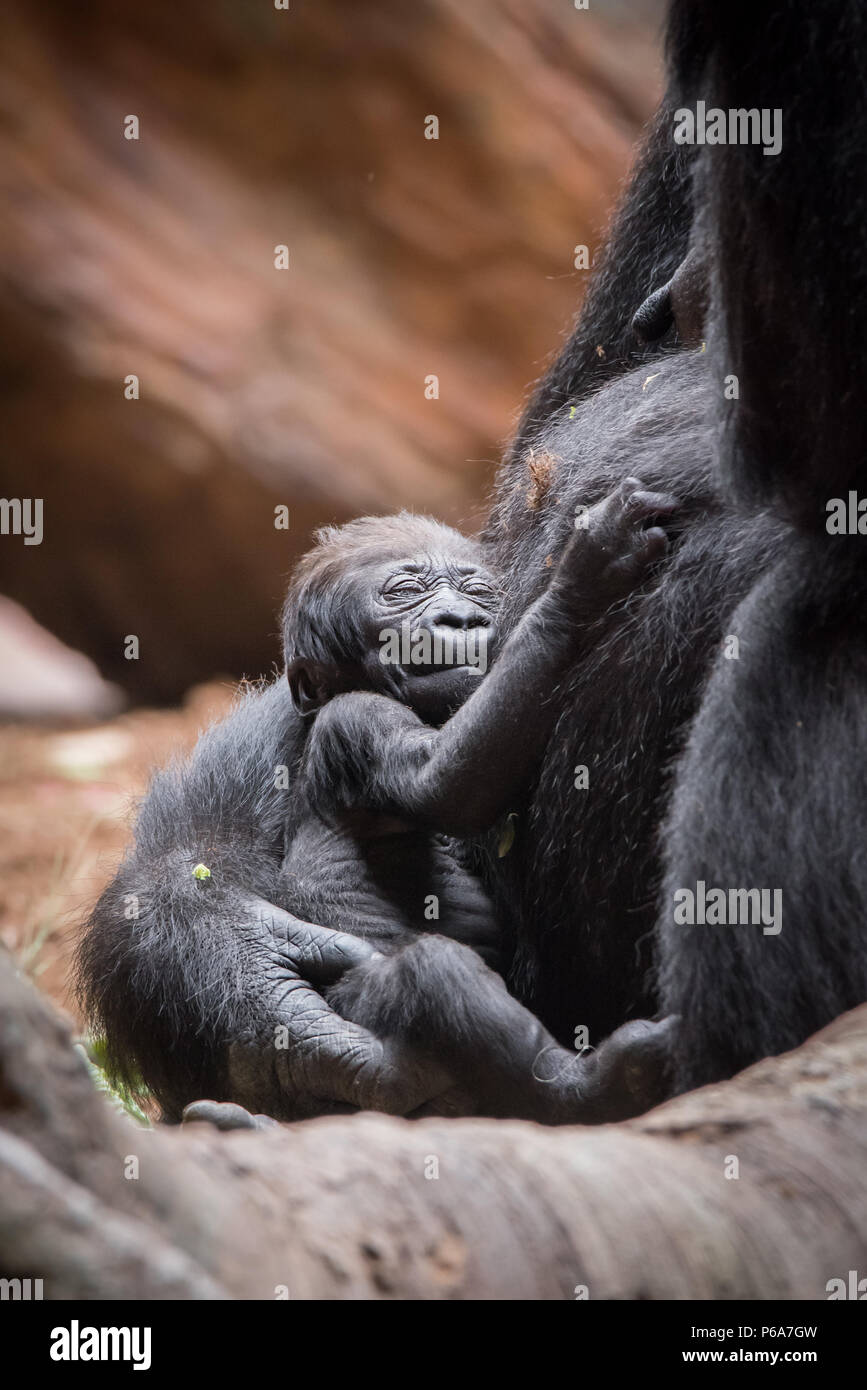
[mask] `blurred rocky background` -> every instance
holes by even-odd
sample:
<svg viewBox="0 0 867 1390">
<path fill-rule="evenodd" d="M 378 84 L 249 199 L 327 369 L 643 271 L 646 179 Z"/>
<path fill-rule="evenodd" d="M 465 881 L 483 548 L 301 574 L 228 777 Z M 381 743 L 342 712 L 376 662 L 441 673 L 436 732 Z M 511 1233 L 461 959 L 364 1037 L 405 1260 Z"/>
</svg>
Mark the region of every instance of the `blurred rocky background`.
<svg viewBox="0 0 867 1390">
<path fill-rule="evenodd" d="M 4 208 L 0 226 L 0 499 L 43 498 L 42 544 L 25 545 L 8 507 L 0 515 L 0 682 L 0 744 L 0 935 L 41 968 L 56 968 L 41 946 L 99 890 L 128 834 L 128 810 L 154 764 L 191 742 L 199 725 L 226 706 L 232 679 L 269 671 L 278 657 L 276 617 L 287 574 L 317 523 L 409 505 L 471 528 L 481 519 L 495 464 L 525 394 L 571 321 L 587 275 L 573 265 L 577 244 L 595 250 L 660 83 L 659 0 L 594 0 L 582 11 L 570 0 L 286 0 L 189 0 L 126 6 L 115 0 L 0 0 L 0 183 Z M 192 686 L 222 676 L 179 710 L 154 713 L 139 706 L 178 705 Z M 274 268 L 277 245 L 288 246 L 288 269 Z M 138 118 L 138 140 L 124 138 L 126 117 Z M 439 119 L 438 140 L 424 138 L 429 115 Z M 288 530 L 275 527 L 276 507 L 288 508 Z M 124 383 L 138 377 L 138 399 L 128 399 Z"/>
<path fill-rule="evenodd" d="M 498 452 L 526 390 L 570 321 L 587 275 L 572 266 L 576 244 L 596 245 L 659 81 L 658 5 L 594 1 L 586 12 L 567 0 L 291 0 L 283 11 L 270 0 L 150 0 L 146 3 L 8 0 L 0 5 L 4 38 L 0 70 L 0 364 L 3 423 L 0 495 L 44 498 L 44 540 L 38 547 L 0 536 L 0 589 L 136 700 L 171 701 L 212 673 L 259 674 L 277 657 L 275 617 L 287 571 L 317 523 L 408 505 L 469 526 L 478 520 Z M 289 269 L 275 269 L 274 246 L 289 247 Z M 123 138 L 126 116 L 138 116 L 139 140 Z M 139 660 L 125 659 L 125 637 L 140 638 Z M 289 531 L 273 526 L 278 505 L 289 507 Z M 124 398 L 128 375 L 139 377 L 139 400 Z M 427 115 L 439 120 L 439 140 L 424 138 Z M 425 399 L 425 380 L 438 377 L 439 399 Z"/>
</svg>

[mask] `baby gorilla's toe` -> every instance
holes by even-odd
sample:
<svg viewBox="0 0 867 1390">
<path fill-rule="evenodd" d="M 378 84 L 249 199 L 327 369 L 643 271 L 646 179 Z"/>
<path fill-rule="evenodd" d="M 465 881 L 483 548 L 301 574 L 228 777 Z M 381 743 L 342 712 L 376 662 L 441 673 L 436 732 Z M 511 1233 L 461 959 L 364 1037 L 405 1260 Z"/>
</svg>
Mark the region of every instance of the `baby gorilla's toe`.
<svg viewBox="0 0 867 1390">
<path fill-rule="evenodd" d="M 620 1027 L 595 1052 L 582 1059 L 584 1066 L 580 1088 L 587 1105 L 587 1121 L 610 1122 L 634 1117 L 663 1102 L 672 1094 L 670 1063 L 677 1019 L 672 1016 L 661 1021 L 635 1020 Z"/>
<path fill-rule="evenodd" d="M 211 1124 L 223 1132 L 244 1129 L 259 1130 L 278 1126 L 278 1122 L 270 1117 L 262 1114 L 253 1114 L 236 1103 L 200 1100 L 191 1103 L 184 1108 L 182 1119 L 183 1124 L 202 1122 Z"/>
</svg>

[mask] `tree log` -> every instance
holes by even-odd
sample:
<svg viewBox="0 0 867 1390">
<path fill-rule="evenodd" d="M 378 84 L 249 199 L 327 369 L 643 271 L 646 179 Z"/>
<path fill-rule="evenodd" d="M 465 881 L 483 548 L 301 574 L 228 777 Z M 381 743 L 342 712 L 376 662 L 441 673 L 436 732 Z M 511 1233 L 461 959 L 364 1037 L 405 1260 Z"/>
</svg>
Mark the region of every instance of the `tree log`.
<svg viewBox="0 0 867 1390">
<path fill-rule="evenodd" d="M 221 1134 L 205 1125 L 144 1131 L 114 1112 L 94 1088 L 62 1022 L 3 956 L 0 967 L 0 1275 L 44 1279 L 45 1298 L 274 1298 L 283 1288 L 296 1299 L 826 1299 L 828 1281 L 867 1268 L 867 1005 L 844 1016 L 792 1053 L 761 1062 L 730 1081 L 671 1101 L 639 1120 L 616 1126 L 551 1130 L 523 1122 L 398 1120 L 376 1115 L 315 1120 L 260 1133 Z"/>
</svg>

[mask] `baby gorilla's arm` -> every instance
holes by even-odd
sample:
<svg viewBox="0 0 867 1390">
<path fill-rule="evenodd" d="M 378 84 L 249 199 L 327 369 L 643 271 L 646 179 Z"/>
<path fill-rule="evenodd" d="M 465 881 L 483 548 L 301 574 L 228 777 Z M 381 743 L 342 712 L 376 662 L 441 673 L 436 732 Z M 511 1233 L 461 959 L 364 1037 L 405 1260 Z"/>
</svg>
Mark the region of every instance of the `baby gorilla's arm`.
<svg viewBox="0 0 867 1390">
<path fill-rule="evenodd" d="M 486 831 L 504 812 L 539 762 L 558 711 L 553 692 L 577 656 L 585 631 L 645 578 L 650 567 L 666 553 L 666 534 L 659 526 L 647 526 L 649 519 L 672 515 L 678 505 L 672 496 L 645 491 L 639 481 L 630 477 L 586 514 L 586 527 L 573 532 L 553 572 L 549 587 L 522 617 L 492 669 L 466 703 L 438 731 L 425 726 L 410 711 L 384 696 L 362 693 L 336 696 L 318 715 L 308 744 L 306 761 L 314 804 L 324 814 L 360 807 L 386 812 L 459 836 Z"/>
<path fill-rule="evenodd" d="M 544 1123 L 609 1123 L 638 1115 L 668 1095 L 666 1065 L 673 1020 L 662 1023 L 632 1022 L 621 1027 L 595 1051 L 581 1055 L 559 1046 L 538 1020 L 509 994 L 500 976 L 489 970 L 473 950 L 442 936 L 428 935 L 420 937 L 394 955 L 365 962 L 342 977 L 328 992 L 329 1004 L 344 1017 L 382 1037 L 397 1039 L 432 1057 L 454 1078 L 458 1089 L 445 1095 L 447 1109 L 489 1116 L 532 1119 Z"/>
</svg>

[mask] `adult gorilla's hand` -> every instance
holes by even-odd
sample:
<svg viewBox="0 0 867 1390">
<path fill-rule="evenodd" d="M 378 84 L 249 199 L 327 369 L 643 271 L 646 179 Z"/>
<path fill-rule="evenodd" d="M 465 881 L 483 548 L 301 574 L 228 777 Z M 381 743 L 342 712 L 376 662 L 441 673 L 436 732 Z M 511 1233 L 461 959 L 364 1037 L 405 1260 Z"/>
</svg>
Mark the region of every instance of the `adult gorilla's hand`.
<svg viewBox="0 0 867 1390">
<path fill-rule="evenodd" d="M 236 926 L 242 943 L 243 973 L 252 968 L 256 977 L 258 1025 L 254 1036 L 229 1045 L 228 1088 L 234 1102 L 283 1120 L 369 1108 L 402 1116 L 448 1093 L 454 1083 L 440 1067 L 408 1045 L 394 1039 L 382 1039 L 337 1015 L 320 993 L 350 969 L 377 956 L 376 949 L 364 940 L 301 920 L 260 898 L 249 898 L 250 913 Z"/>
</svg>

